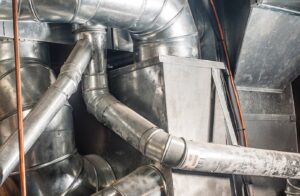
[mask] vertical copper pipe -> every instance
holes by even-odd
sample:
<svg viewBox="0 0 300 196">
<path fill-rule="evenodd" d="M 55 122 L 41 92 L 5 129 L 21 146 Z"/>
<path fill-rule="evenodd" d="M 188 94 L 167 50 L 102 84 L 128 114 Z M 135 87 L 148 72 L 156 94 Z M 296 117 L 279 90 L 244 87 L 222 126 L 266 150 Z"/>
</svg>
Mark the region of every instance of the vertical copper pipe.
<svg viewBox="0 0 300 196">
<path fill-rule="evenodd" d="M 21 70 L 19 43 L 19 38 L 18 17 L 18 0 L 12 0 L 13 20 L 14 41 L 15 63 L 15 67 L 16 87 L 17 107 L 18 129 L 19 151 L 19 157 L 20 161 L 19 165 L 20 177 L 21 196 L 26 196 L 26 183 L 25 162 L 24 143 L 23 134 L 23 117 L 22 104 L 21 75 L 20 68 Z"/>
<path fill-rule="evenodd" d="M 247 136 L 247 132 L 245 122 L 243 118 L 240 100 L 239 97 L 237 90 L 237 89 L 232 73 L 231 69 L 231 65 L 229 57 L 229 55 L 226 42 L 225 39 L 223 28 L 222 28 L 220 20 L 214 3 L 214 0 L 210 0 L 210 2 L 213 12 L 214 13 L 220 36 L 222 45 L 224 51 L 225 57 L 225 62 L 227 69 L 229 77 L 230 82 L 233 89 L 234 97 L 237 105 L 239 118 L 240 118 L 242 130 L 243 132 L 243 137 L 244 145 L 247 146 L 248 146 Z"/>
</svg>

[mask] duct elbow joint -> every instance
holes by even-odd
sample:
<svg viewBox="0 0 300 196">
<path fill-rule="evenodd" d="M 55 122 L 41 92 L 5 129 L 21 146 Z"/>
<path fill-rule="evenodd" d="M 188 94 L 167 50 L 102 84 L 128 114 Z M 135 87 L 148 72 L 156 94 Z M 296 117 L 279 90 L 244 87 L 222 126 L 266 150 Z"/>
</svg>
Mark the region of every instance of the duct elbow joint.
<svg viewBox="0 0 300 196">
<path fill-rule="evenodd" d="M 149 158 L 169 166 L 176 167 L 181 163 L 184 158 L 186 150 L 186 145 L 183 139 L 172 136 L 163 130 L 158 128 L 154 128 L 145 132 L 141 138 L 139 148 L 142 153 Z"/>
<path fill-rule="evenodd" d="M 105 119 L 105 112 L 108 108 L 117 103 L 119 103 L 120 102 L 108 93 L 101 91 L 91 91 L 89 92 L 84 92 L 84 98 L 87 108 L 88 112 L 95 116 L 97 120 L 104 124 L 105 126 L 107 123 L 107 121 Z"/>
</svg>

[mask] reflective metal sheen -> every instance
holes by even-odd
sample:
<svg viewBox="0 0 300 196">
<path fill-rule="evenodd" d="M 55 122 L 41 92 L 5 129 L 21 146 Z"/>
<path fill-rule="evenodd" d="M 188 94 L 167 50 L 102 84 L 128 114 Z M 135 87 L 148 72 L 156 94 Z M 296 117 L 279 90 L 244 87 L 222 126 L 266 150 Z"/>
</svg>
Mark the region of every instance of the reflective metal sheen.
<svg viewBox="0 0 300 196">
<path fill-rule="evenodd" d="M 23 40 L 28 40 L 41 41 L 54 43 L 65 44 L 74 44 L 75 42 L 74 36 L 72 33 L 72 28 L 71 24 L 55 24 L 51 23 L 31 22 L 20 22 L 19 25 L 19 38 Z M 13 30 L 12 32 L 13 27 L 11 26 L 13 26 L 12 22 L 8 21 L 3 21 L 5 22 L 0 22 L 0 38 L 13 38 Z"/>
<path fill-rule="evenodd" d="M 95 0 L 73 1 L 53 0 L 49 1 L 45 0 L 32 0 L 28 1 L 24 0 L 20 2 L 19 10 L 21 20 L 33 21 L 63 23 L 79 23 L 102 24 L 111 27 L 115 27 L 129 30 L 134 41 L 134 49 L 137 61 L 149 59 L 159 54 L 198 58 L 199 53 L 198 48 L 199 42 L 197 29 L 195 25 L 191 11 L 187 0 L 147 0 L 143 1 L 139 0 L 124 1 L 114 0 Z M 12 2 L 3 0 L 0 3 L 0 20 L 11 20 L 11 16 L 10 11 Z"/>
<path fill-rule="evenodd" d="M 54 78 L 51 72 L 47 69 L 45 69 L 50 77 L 41 78 L 40 80 L 36 80 L 36 76 L 43 77 L 43 74 L 34 73 L 33 71 L 26 73 L 28 78 L 28 79 L 24 81 L 31 82 L 25 86 L 26 83 L 23 85 L 25 89 L 23 89 L 25 99 L 24 102 L 25 109 L 31 109 L 34 103 L 34 107 L 26 117 L 24 121 L 24 142 L 25 152 L 28 152 L 45 130 L 49 123 L 56 115 L 66 103 L 71 94 L 75 92 L 84 70 L 90 60 L 91 55 L 90 44 L 88 40 L 80 40 L 77 44 L 64 65 L 58 78 L 49 89 L 47 89 L 50 85 Z M 15 130 L 10 136 L 0 148 L 1 184 L 5 180 L 18 164 L 18 140 L 17 133 Z M 69 140 L 71 141 L 71 145 L 61 149 L 67 151 L 62 153 L 70 154 L 70 148 L 73 149 L 72 132 L 71 133 L 72 127 L 63 127 L 64 123 L 58 122 L 58 132 L 52 132 L 59 138 L 66 137 L 65 143 Z M 1 89 L 2 90 L 7 90 L 6 94 L 3 98 L 7 97 L 7 100 L 0 103 L 8 103 L 13 102 L 13 92 L 14 86 L 8 86 Z M 32 155 L 33 159 L 33 165 L 38 165 L 45 161 L 40 155 Z M 51 145 L 55 153 L 59 154 L 60 150 L 54 148 L 61 148 L 58 140 L 54 140 Z M 8 114 L 12 115 L 12 113 L 15 106 L 3 113 L 9 118 Z M 35 86 L 42 86 L 40 93 L 33 88 Z M 34 69 L 39 70 L 41 66 L 29 66 L 29 68 L 33 67 Z M 6 82 L 6 84 L 14 84 L 12 79 L 11 81 Z M 53 133 L 46 131 L 46 137 Z M 29 88 L 32 88 L 32 94 L 25 94 L 30 93 Z M 58 121 L 67 120 L 63 118 L 59 118 Z M 46 91 L 46 93 L 41 96 L 42 91 Z M 26 97 L 28 97 L 28 103 L 26 106 Z M 30 77 L 31 72 L 36 75 Z M 38 147 L 44 144 L 37 143 Z M 2 80 L 10 77 L 2 77 Z M 47 81 L 44 85 L 42 81 Z M 46 149 L 50 147 L 45 146 Z M 52 158 L 51 156 L 46 158 Z"/>
<path fill-rule="evenodd" d="M 119 195 L 126 196 L 141 196 L 139 195 L 148 196 L 166 196 L 169 194 L 165 191 L 167 190 L 165 182 L 161 172 L 154 166 L 149 165 L 147 166 L 143 166 L 137 169 L 127 176 L 119 180 L 111 186 L 99 192 L 92 195 L 93 196 L 121 196 Z"/>
<path fill-rule="evenodd" d="M 54 117 L 49 119 L 34 119 L 35 121 L 29 121 L 39 124 L 34 127 L 27 122 L 27 128 L 35 128 L 36 131 L 42 132 L 36 142 L 30 141 L 34 144 L 26 154 L 27 178 L 28 194 L 40 196 L 49 195 L 82 195 L 91 194 L 101 189 L 110 185 L 115 181 L 115 177 L 111 167 L 105 160 L 98 156 L 94 155 L 90 155 L 83 157 L 77 154 L 75 146 L 73 126 L 72 109 L 66 100 L 62 98 L 63 104 L 56 106 L 58 110 L 52 107 L 39 111 L 43 112 L 48 111 L 48 115 L 52 115 L 48 109 L 55 109 Z M 22 76 L 26 78 L 23 82 L 22 88 L 23 96 L 23 108 L 26 120 L 36 111 L 35 105 L 46 98 L 41 98 L 43 94 L 53 83 L 56 84 L 54 75 L 49 67 L 48 48 L 46 43 L 27 41 L 22 41 L 20 46 L 23 49 L 21 54 L 22 70 Z M 2 40 L 0 43 L 1 52 L 0 57 L 0 81 L 1 87 L 0 92 L 1 96 L 0 100 L 0 138 L 1 150 L 6 148 L 8 143 L 17 142 L 10 139 L 14 136 L 17 124 L 15 96 L 13 51 L 12 40 Z M 74 55 L 81 54 L 79 51 L 89 52 L 89 42 L 79 41 L 79 43 L 66 63 L 64 68 L 61 73 L 60 77 L 72 70 L 71 68 L 77 66 L 70 61 L 75 59 L 76 63 L 80 62 Z M 14 180 L 18 182 L 18 171 L 14 171 L 11 176 Z M 3 154 L 4 159 L 10 159 L 9 154 Z M 89 54 L 83 53 L 88 56 L 82 60 L 89 61 Z M 51 106 L 51 97 L 49 97 L 47 104 Z M 26 129 L 27 133 L 31 134 L 32 129 Z M 13 153 L 17 154 L 19 152 L 15 151 Z M 49 120 L 48 122 L 42 120 Z M 8 150 L 15 150 L 13 148 Z"/>
<path fill-rule="evenodd" d="M 111 129 L 131 145 L 142 153 L 147 157 L 151 159 L 170 166 L 186 170 L 217 173 L 249 175 L 288 178 L 300 178 L 300 155 L 295 153 L 285 153 L 281 152 L 238 147 L 222 145 L 188 142 L 178 137 L 171 135 L 163 130 L 158 128 L 152 123 L 126 106 L 110 95 L 108 91 L 105 67 L 106 60 L 104 55 L 103 46 L 106 40 L 102 40 L 102 42 L 95 52 L 100 54 L 97 56 L 102 58 L 96 68 L 94 64 L 89 65 L 91 70 L 99 70 L 88 74 L 84 77 L 83 94 L 89 112 L 93 114 L 98 120 Z M 92 77 L 97 75 L 98 83 L 93 83 Z"/>
</svg>

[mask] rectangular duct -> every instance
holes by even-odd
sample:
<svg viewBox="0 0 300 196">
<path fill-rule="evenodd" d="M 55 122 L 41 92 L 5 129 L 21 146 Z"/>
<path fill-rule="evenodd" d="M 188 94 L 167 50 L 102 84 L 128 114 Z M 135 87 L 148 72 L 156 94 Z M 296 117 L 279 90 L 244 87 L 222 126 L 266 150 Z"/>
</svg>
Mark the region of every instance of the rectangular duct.
<svg viewBox="0 0 300 196">
<path fill-rule="evenodd" d="M 223 68 L 224 64 L 216 62 L 190 59 L 167 56 L 160 56 L 160 57 L 144 62 L 127 66 L 117 70 L 111 71 L 109 75 L 110 87 L 112 93 L 122 102 L 145 117 L 158 126 L 168 130 L 170 134 L 198 142 L 212 142 L 224 144 L 226 140 L 225 131 L 225 125 L 223 113 L 218 98 L 215 98 L 213 86 L 212 73 L 212 68 Z M 223 174 L 218 177 L 205 174 L 191 176 L 189 172 L 173 171 L 172 176 L 175 196 L 186 195 L 230 195 L 231 193 L 229 178 Z M 214 187 L 208 189 L 207 187 Z"/>
<path fill-rule="evenodd" d="M 281 92 L 300 74 L 300 46 L 299 42 L 300 38 L 300 17 L 292 13 L 272 9 L 257 7 L 253 7 L 250 15 L 237 65 L 235 77 L 237 86 L 241 90 L 250 91 L 273 92 Z"/>
</svg>

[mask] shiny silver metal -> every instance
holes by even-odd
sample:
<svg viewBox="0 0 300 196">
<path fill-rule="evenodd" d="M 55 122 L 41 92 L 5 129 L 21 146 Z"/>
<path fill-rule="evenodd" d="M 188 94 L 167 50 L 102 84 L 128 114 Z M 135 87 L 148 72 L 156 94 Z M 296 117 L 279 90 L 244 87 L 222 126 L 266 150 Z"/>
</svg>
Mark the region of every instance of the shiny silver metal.
<svg viewBox="0 0 300 196">
<path fill-rule="evenodd" d="M 105 81 L 104 83 L 98 83 L 95 87 L 95 84 L 89 80 L 90 76 L 84 78 L 84 83 L 83 94 L 89 112 L 95 115 L 97 119 L 115 132 L 135 148 L 142 152 L 145 156 L 158 162 L 182 169 L 187 170 L 217 173 L 235 174 L 264 176 L 286 178 L 300 178 L 300 172 L 297 168 L 300 163 L 300 155 L 296 154 L 272 151 L 238 147 L 233 147 L 221 145 L 188 142 L 175 136 L 172 136 L 163 130 L 158 128 L 153 124 L 126 106 L 121 103 L 109 94 L 106 82 L 106 77 L 104 69 L 105 57 L 99 54 L 103 59 L 96 69 L 99 71 L 92 74 L 99 76 L 98 81 Z"/>
<path fill-rule="evenodd" d="M 79 193 L 83 191 L 87 192 L 92 193 L 97 189 L 93 183 L 93 182 L 97 182 L 96 177 L 93 166 L 79 155 L 75 154 L 64 157 L 60 160 L 56 160 L 52 162 L 47 165 L 40 166 L 27 169 L 27 182 L 28 190 L 27 194 L 32 195 L 36 195 L 40 196 L 45 195 L 66 195 L 73 191 Z M 18 177 L 15 173 L 11 176 L 17 181 L 20 179 Z M 76 184 L 76 187 L 73 185 Z"/>
<path fill-rule="evenodd" d="M 27 59 L 28 60 L 34 60 L 38 59 L 43 65 L 43 63 L 47 65 L 49 64 L 50 58 L 48 52 L 48 46 L 46 43 L 42 43 L 29 41 L 22 41 L 21 48 L 21 55 L 24 57 L 23 60 Z M 1 52 L 0 61 L 2 62 L 6 60 L 10 60 L 10 62 L 13 57 L 14 53 L 12 52 L 13 48 L 11 44 L 11 39 L 9 39 L 1 38 Z M 1 66 L 1 73 L 3 73 L 8 68 Z M 13 66 L 14 65 L 9 65 L 11 70 Z"/>
<path fill-rule="evenodd" d="M 169 195 L 167 191 L 165 180 L 161 172 L 155 166 L 150 165 L 146 166 L 143 166 L 137 169 L 127 176 L 121 179 L 117 182 L 111 186 L 99 192 L 92 195 L 93 196 L 121 196 L 119 195 L 126 196 L 141 196 L 139 195 L 148 196 L 165 196 Z"/>
<path fill-rule="evenodd" d="M 22 76 L 26 78 L 23 82 L 22 88 L 23 94 L 23 105 L 25 116 L 27 115 L 42 95 L 55 80 L 55 77 L 49 67 L 48 46 L 44 43 L 22 41 L 21 45 L 22 51 L 22 66 L 21 70 Z M 73 130 L 72 119 L 69 118 L 71 111 L 70 106 L 66 103 L 57 114 L 53 120 L 49 125 L 45 133 L 34 147 L 26 156 L 27 166 L 30 167 L 46 163 L 58 158 L 66 154 L 73 153 L 74 149 L 73 134 L 71 130 Z M 1 98 L 0 109 L 1 110 L 0 117 L 0 144 L 4 144 L 10 136 L 14 133 L 17 128 L 16 103 L 14 99 L 15 95 L 15 83 L 13 55 L 13 45 L 11 40 L 5 40 L 0 43 L 1 52 L 0 71 L 1 76 L 0 77 Z M 47 154 L 43 153 L 48 150 L 51 146 L 51 153 Z M 60 141 L 65 141 L 64 143 L 60 143 Z M 58 134 L 61 137 L 57 137 Z"/>
<path fill-rule="evenodd" d="M 35 126 L 36 130 L 39 126 L 43 126 L 39 132 L 43 132 L 34 144 L 26 154 L 27 178 L 28 194 L 40 196 L 45 195 L 74 195 L 91 194 L 111 184 L 115 181 L 115 177 L 111 167 L 106 161 L 98 156 L 90 155 L 86 157 L 82 157 L 76 153 L 73 127 L 72 108 L 65 100 L 63 104 L 55 110 L 54 118 L 49 121 L 40 121 L 41 125 Z M 45 43 L 29 41 L 22 41 L 20 45 L 22 49 L 21 57 L 22 67 L 22 76 L 26 78 L 23 82 L 23 105 L 25 118 L 28 119 L 34 107 L 51 84 L 55 83 L 55 77 L 52 71 L 49 67 L 48 47 Z M 16 109 L 16 104 L 13 98 L 15 90 L 15 81 L 13 75 L 14 68 L 13 55 L 13 47 L 12 40 L 2 40 L 0 43 L 1 52 L 0 57 L 0 92 L 1 96 L 0 107 L 0 144 L 5 148 L 8 142 L 13 142 L 9 139 L 14 136 L 17 124 Z M 82 49 L 89 51 L 89 43 L 83 43 L 78 44 L 75 50 L 82 50 L 78 47 L 85 46 Z M 11 176 L 14 180 L 19 181 L 18 175 L 18 171 L 14 171 Z M 66 65 L 76 66 L 69 60 Z M 27 133 L 31 134 L 32 129 L 26 129 Z M 5 159 L 9 159 L 9 155 L 3 155 Z M 78 63 L 77 58 L 70 57 Z M 77 53 L 79 51 L 74 51 L 73 55 Z M 27 128 L 33 127 L 27 124 Z M 17 154 L 18 151 L 10 152 Z M 88 57 L 86 61 L 90 61 Z"/>
<path fill-rule="evenodd" d="M 136 137 L 138 137 L 138 135 L 143 135 L 140 141 L 142 145 L 139 146 L 144 146 L 143 150 L 141 150 L 141 152 L 154 159 L 162 162 L 165 161 L 171 165 L 176 165 L 176 159 L 173 160 L 174 156 L 173 157 L 171 156 L 175 154 L 170 153 L 169 152 L 170 156 L 168 156 L 168 153 L 161 150 L 157 144 L 165 144 L 167 143 L 163 142 L 168 140 L 168 135 L 163 133 L 159 130 L 158 130 L 154 128 L 152 129 L 148 129 L 148 131 L 145 131 L 144 134 L 138 133 Z M 131 76 L 135 77 L 140 76 L 141 78 L 142 74 L 142 69 L 139 65 L 139 68 L 136 68 L 137 65 L 133 66 L 129 66 L 120 70 L 115 71 L 111 76 L 112 81 L 120 80 L 114 85 L 120 85 L 122 82 L 125 83 L 125 80 L 133 81 L 136 81 L 137 78 L 131 78 Z M 184 147 L 184 143 L 176 138 L 175 139 L 169 140 L 169 150 L 173 150 L 174 153 L 174 150 L 178 154 L 183 151 Z M 191 162 L 186 161 L 186 163 L 180 166 L 181 168 L 188 167 L 197 167 L 196 165 L 193 165 L 193 160 L 191 160 Z M 124 80 L 117 79 L 118 73 L 119 75 L 121 71 L 124 75 L 122 77 Z M 151 73 L 149 69 L 149 65 L 145 64 L 145 70 L 147 69 L 146 73 Z M 134 138 L 132 138 L 128 137 L 131 138 L 127 140 L 131 141 L 129 142 L 137 140 Z M 228 157 L 228 153 L 227 155 L 224 151 L 221 152 L 225 155 L 222 157 Z M 169 74 L 170 70 L 166 69 L 169 71 L 165 71 L 163 72 Z M 126 128 L 122 127 L 117 130 L 123 130 Z M 247 174 L 249 174 L 252 172 L 253 176 L 256 173 L 252 171 Z M 124 100 L 128 100 L 128 97 L 123 97 Z M 132 105 L 134 105 L 133 103 L 131 104 L 131 103 L 127 101 L 127 104 Z M 122 134 L 121 132 L 121 136 L 128 136 L 123 133 Z M 178 144 L 174 144 L 174 148 L 173 149 L 172 145 L 173 142 Z M 207 166 L 213 163 L 208 163 L 204 165 Z M 161 160 L 163 156 L 165 156 L 165 160 Z M 196 164 L 197 160 L 195 156 L 194 162 L 195 160 L 195 164 Z M 127 95 L 134 96 L 132 94 L 128 93 L 127 94 Z M 178 116 L 178 113 L 171 112 Z M 177 58 L 177 60 L 173 62 L 180 62 Z M 117 114 L 116 109 L 113 114 Z M 130 89 L 129 85 L 128 88 L 124 88 L 124 90 L 126 89 Z M 208 169 L 207 172 L 213 171 Z M 151 149 L 151 151 L 147 151 L 147 149 Z M 132 87 L 136 86 L 133 83 Z M 234 150 L 234 147 L 226 147 L 229 148 L 233 148 Z M 172 65 L 174 66 L 177 64 L 175 63 Z M 241 149 L 242 152 L 242 148 L 238 148 L 236 149 Z M 131 72 L 135 72 L 132 75 Z M 177 120 L 179 119 L 177 118 L 173 118 Z M 195 139 L 195 137 L 194 137 L 190 139 Z M 261 175 L 265 175 L 263 174 L 258 174 Z M 175 80 L 171 80 L 169 81 L 173 81 Z M 136 123 L 138 122 L 140 121 L 136 121 Z M 168 127 L 171 131 L 170 127 Z M 148 147 L 147 145 L 143 144 L 148 144 Z M 206 152 L 209 152 L 209 148 L 208 151 Z M 191 76 L 191 74 L 188 75 Z M 109 111 L 109 109 L 106 110 Z M 138 126 L 141 127 L 141 125 Z M 221 155 L 220 158 L 222 158 Z M 286 167 L 288 167 L 287 164 Z M 151 69 L 154 70 L 156 69 Z M 148 77 L 143 77 L 146 78 Z M 179 77 L 174 77 L 177 78 Z M 178 83 L 177 86 L 178 88 Z M 137 103 L 134 104 L 136 105 Z M 169 159 L 168 161 L 166 160 Z"/>
<path fill-rule="evenodd" d="M 113 27 L 121 28 L 129 30 L 134 41 L 134 49 L 137 61 L 149 59 L 154 56 L 161 55 L 172 55 L 176 56 L 197 58 L 199 54 L 198 47 L 199 43 L 198 36 L 198 32 L 193 19 L 187 0 L 149 0 L 145 1 L 135 0 L 130 1 L 106 0 L 96 0 L 70 1 L 66 2 L 62 0 L 43 1 L 31 0 L 26 1 L 20 1 L 19 11 L 21 19 L 30 21 L 35 20 L 42 22 L 71 23 L 80 23 L 101 24 Z M 11 2 L 2 0 L 0 3 L 0 20 L 11 20 L 10 7 Z"/>
<path fill-rule="evenodd" d="M 194 59 L 190 58 L 181 58 L 170 56 L 160 56 L 149 61 L 141 62 L 118 69 L 109 72 L 110 90 L 113 95 L 123 103 L 159 127 L 174 135 L 198 142 L 210 142 L 226 144 L 226 126 L 222 109 L 219 103 L 219 99 L 214 97 L 212 85 L 212 73 L 211 68 L 216 69 L 224 69 L 224 63 Z M 175 196 L 188 195 L 231 195 L 231 191 L 229 177 L 217 175 L 209 175 L 202 173 L 198 175 L 185 171 L 172 170 L 171 176 L 174 189 L 173 191 Z M 144 143 L 149 138 L 145 135 L 140 143 Z M 210 190 L 206 187 L 215 187 Z"/>
<path fill-rule="evenodd" d="M 293 94 L 291 86 L 289 84 L 282 93 L 259 92 L 245 91 L 239 91 L 239 95 L 242 103 L 242 107 L 248 131 L 248 143 L 249 147 L 290 152 L 297 152 L 298 148 L 297 136 L 297 132 Z M 251 177 L 250 179 L 255 192 L 260 195 L 269 195 L 274 196 L 282 193 L 286 186 L 286 180 L 282 179 L 261 178 Z"/>
<path fill-rule="evenodd" d="M 131 37 L 129 31 L 124 30 L 115 28 L 113 28 L 111 29 L 112 39 L 112 49 L 117 50 L 133 52 L 133 42 Z"/>
<path fill-rule="evenodd" d="M 74 34 L 72 34 L 72 26 L 69 24 L 54 24 L 50 23 L 30 22 L 20 22 L 19 25 L 19 34 L 20 39 L 24 40 L 28 40 L 39 41 L 55 43 L 64 44 L 73 44 L 75 43 Z M 7 21 L 3 22 L 0 22 L 0 38 L 13 38 L 12 23 L 13 22 Z"/>
<path fill-rule="evenodd" d="M 71 94 L 75 92 L 76 90 L 82 74 L 90 60 L 91 56 L 91 47 L 88 40 L 79 40 L 66 62 L 62 68 L 59 77 L 40 99 L 38 103 L 34 107 L 24 120 L 24 129 L 25 131 L 24 136 L 25 152 L 28 152 L 44 131 L 50 122 L 61 108 L 67 101 Z M 13 132 L 0 149 L 1 159 L 0 163 L 1 173 L 1 184 L 15 168 L 18 163 L 18 147 L 17 132 Z M 49 86 L 49 79 L 46 88 Z M 26 92 L 24 88 L 24 92 Z"/>
<path fill-rule="evenodd" d="M 162 128 L 171 130 L 169 134 L 158 128 L 153 124 L 120 102 L 108 93 L 105 60 L 103 49 L 103 39 L 102 34 L 92 33 L 89 39 L 93 41 L 94 56 L 89 68 L 85 73 L 83 87 L 85 99 L 89 111 L 95 115 L 97 119 L 112 129 L 124 139 L 148 157 L 166 164 L 184 169 L 211 172 L 235 173 L 249 175 L 288 177 L 298 176 L 299 156 L 296 154 L 292 154 L 222 146 L 217 145 L 187 142 L 179 138 L 180 131 L 191 128 L 179 125 L 174 121 L 170 120 L 170 125 Z M 198 58 L 198 40 L 197 31 L 188 5 L 186 0 L 147 0 L 143 1 L 137 0 L 129 1 L 107 0 L 97 0 L 67 1 L 57 0 L 50 1 L 42 0 L 24 0 L 20 2 L 19 10 L 21 17 L 25 20 L 35 20 L 48 22 L 83 23 L 96 24 L 100 23 L 111 26 L 129 30 L 134 41 L 135 58 L 138 62 L 148 60 L 161 55 L 169 55 Z M 240 90 L 275 91 L 282 90 L 285 83 L 290 82 L 296 72 L 290 74 L 291 70 L 287 70 L 286 77 L 282 80 L 271 81 L 268 75 L 264 78 L 262 73 L 247 75 L 263 77 L 255 81 L 250 78 L 250 86 L 241 85 Z M 0 19 L 10 19 L 10 1 L 0 1 Z M 205 123 L 198 126 L 208 134 L 210 126 L 208 116 L 204 116 Z M 164 86 L 154 86 L 158 90 L 147 97 L 146 101 L 162 93 Z M 173 117 L 180 114 L 172 107 L 168 105 L 165 109 Z M 159 119 L 164 114 L 159 114 L 155 118 L 163 125 L 165 120 L 174 119 L 169 116 Z M 168 88 L 172 92 L 182 88 L 167 82 Z M 157 68 L 149 71 L 144 75 L 148 76 L 154 73 L 162 74 L 161 70 Z M 176 75 L 171 68 L 165 70 L 179 77 L 183 75 Z M 265 163 L 269 167 L 269 171 L 262 170 Z M 183 92 L 179 91 L 175 94 L 179 99 Z M 152 107 L 154 114 L 161 112 L 156 108 Z M 280 159 L 277 166 L 273 163 L 276 158 Z M 148 80 L 159 79 L 159 77 L 149 77 Z M 70 88 L 64 84 L 57 88 Z M 138 96 L 139 91 L 135 90 L 133 96 Z M 182 103 L 179 111 L 185 110 Z M 183 117 L 187 123 L 191 119 Z M 207 134 L 204 138 L 208 139 L 211 135 Z M 239 71 L 244 74 L 248 69 Z M 263 82 L 257 85 L 251 82 Z M 161 103 L 166 100 L 154 100 Z M 135 83 L 137 90 L 140 84 Z M 151 61 L 144 64 L 150 66 Z M 210 103 L 206 98 L 204 103 Z M 196 115 L 191 118 L 194 122 Z M 290 164 L 288 160 L 295 160 Z M 140 104 L 144 101 L 139 98 Z M 172 104 L 172 99 L 167 101 Z M 203 74 L 204 78 L 209 76 Z M 173 127 L 177 129 L 172 132 Z M 295 172 L 291 170 L 295 167 Z M 253 161 L 249 162 L 251 157 Z M 136 75 L 133 77 L 141 77 Z"/>
<path fill-rule="evenodd" d="M 96 172 L 97 176 L 98 185 L 96 186 L 98 191 L 110 186 L 111 185 L 116 182 L 116 176 L 110 164 L 105 160 L 99 156 L 97 155 L 88 155 L 84 157 L 86 160 L 92 164 Z"/>
</svg>

